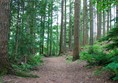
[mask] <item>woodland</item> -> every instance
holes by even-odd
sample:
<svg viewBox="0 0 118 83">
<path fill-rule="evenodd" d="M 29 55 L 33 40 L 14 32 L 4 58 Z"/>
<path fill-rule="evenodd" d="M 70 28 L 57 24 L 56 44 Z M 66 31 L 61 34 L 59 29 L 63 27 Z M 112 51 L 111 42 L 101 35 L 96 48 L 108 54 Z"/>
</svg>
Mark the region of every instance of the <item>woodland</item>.
<svg viewBox="0 0 118 83">
<path fill-rule="evenodd" d="M 0 83 L 118 83 L 118 0 L 0 0 Z"/>
</svg>

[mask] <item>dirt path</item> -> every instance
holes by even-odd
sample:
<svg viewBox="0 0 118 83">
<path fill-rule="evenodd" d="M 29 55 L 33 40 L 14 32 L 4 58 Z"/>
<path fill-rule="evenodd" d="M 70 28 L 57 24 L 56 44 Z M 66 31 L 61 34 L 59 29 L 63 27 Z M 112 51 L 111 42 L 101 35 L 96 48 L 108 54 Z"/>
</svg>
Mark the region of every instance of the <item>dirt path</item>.
<svg viewBox="0 0 118 83">
<path fill-rule="evenodd" d="M 4 83 L 116 83 L 114 82 L 113 82 L 109 80 L 108 81 L 108 77 L 107 79 L 106 76 L 101 77 L 95 76 L 94 77 L 93 71 L 96 69 L 88 69 L 85 67 L 86 63 L 84 62 L 76 63 L 78 62 L 67 63 L 67 62 L 64 57 L 55 57 L 51 58 L 45 58 L 44 61 L 44 65 L 40 66 L 38 71 L 34 71 L 33 73 L 38 75 L 41 77 L 39 78 L 25 78 L 13 76 L 5 76 L 4 79 Z"/>
</svg>

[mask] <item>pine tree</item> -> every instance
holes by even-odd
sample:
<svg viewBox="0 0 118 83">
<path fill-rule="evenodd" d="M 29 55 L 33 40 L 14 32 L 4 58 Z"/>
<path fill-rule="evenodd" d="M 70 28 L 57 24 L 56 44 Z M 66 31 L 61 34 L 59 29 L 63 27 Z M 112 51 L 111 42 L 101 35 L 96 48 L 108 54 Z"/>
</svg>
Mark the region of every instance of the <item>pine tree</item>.
<svg viewBox="0 0 118 83">
<path fill-rule="evenodd" d="M 74 43 L 73 56 L 73 61 L 77 60 L 78 58 L 79 60 L 79 52 L 80 48 L 79 41 L 79 34 L 80 30 L 79 32 L 80 26 L 80 22 L 79 24 L 80 18 L 80 8 L 81 0 L 75 0 L 74 5 L 75 3 L 74 10 Z"/>
</svg>

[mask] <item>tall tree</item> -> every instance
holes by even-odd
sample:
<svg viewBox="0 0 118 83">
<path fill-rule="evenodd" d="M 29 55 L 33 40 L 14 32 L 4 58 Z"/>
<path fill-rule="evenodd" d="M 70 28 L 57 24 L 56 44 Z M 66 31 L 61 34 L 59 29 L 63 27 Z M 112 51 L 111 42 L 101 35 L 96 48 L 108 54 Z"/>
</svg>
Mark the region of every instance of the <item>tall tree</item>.
<svg viewBox="0 0 118 83">
<path fill-rule="evenodd" d="M 90 0 L 90 5 L 89 3 L 90 7 L 90 45 L 92 46 L 94 41 L 93 40 L 93 30 L 94 32 L 93 27 L 93 5 L 92 0 Z"/>
<path fill-rule="evenodd" d="M 105 30 L 106 19 L 105 21 L 106 17 L 106 14 L 104 10 L 103 12 L 103 36 L 105 36 L 106 30 L 105 32 L 106 28 Z"/>
<path fill-rule="evenodd" d="M 64 2 L 64 12 L 65 10 L 64 18 L 65 16 L 64 21 L 64 33 L 63 31 L 64 35 L 63 38 L 64 36 L 63 40 L 64 46 L 63 48 L 65 53 L 66 51 L 66 24 L 67 26 L 66 22 L 67 24 L 67 20 L 66 16 L 67 18 L 66 13 L 67 15 L 66 10 L 66 0 L 64 0 L 65 4 Z"/>
<path fill-rule="evenodd" d="M 79 24 L 80 20 L 80 9 L 81 5 L 80 7 L 81 1 L 82 0 L 75 0 L 74 5 L 74 43 L 73 56 L 73 61 L 77 60 L 78 58 L 79 60 L 79 52 L 80 48 L 79 41 L 79 35 L 80 23 Z"/>
<path fill-rule="evenodd" d="M 63 18 L 64 13 L 63 9 L 64 10 L 63 6 L 64 8 L 64 0 L 62 0 L 61 3 L 61 24 L 60 37 L 60 50 L 59 54 L 63 53 L 63 23 L 64 25 L 63 21 L 64 17 Z"/>
<path fill-rule="evenodd" d="M 10 0 L 0 0 L 0 73 L 3 73 L 3 71 L 9 72 L 10 68 L 11 68 L 10 65 L 9 61 L 8 60 L 8 55 L 7 57 L 8 53 L 8 38 L 10 23 Z"/>
<path fill-rule="evenodd" d="M 118 26 L 118 5 L 116 5 L 116 18 L 117 28 Z"/>
<path fill-rule="evenodd" d="M 73 1 L 69 0 L 70 4 L 69 5 L 69 49 L 73 48 L 72 47 L 72 2 Z"/>
<path fill-rule="evenodd" d="M 100 39 L 101 37 L 101 26 L 102 18 L 101 20 L 102 13 L 103 12 L 99 11 L 98 3 L 97 4 L 97 39 Z M 100 0 L 98 2 L 102 2 Z"/>
<path fill-rule="evenodd" d="M 108 8 L 107 13 L 107 34 L 109 31 L 109 25 L 110 21 L 109 20 L 109 15 L 110 17 L 109 12 L 110 12 Z"/>
<path fill-rule="evenodd" d="M 88 19 L 87 12 L 87 0 L 84 0 L 83 3 L 83 45 L 85 46 L 87 44 L 88 34 L 88 30 L 87 27 L 88 29 L 87 25 L 88 27 L 87 23 Z"/>
</svg>

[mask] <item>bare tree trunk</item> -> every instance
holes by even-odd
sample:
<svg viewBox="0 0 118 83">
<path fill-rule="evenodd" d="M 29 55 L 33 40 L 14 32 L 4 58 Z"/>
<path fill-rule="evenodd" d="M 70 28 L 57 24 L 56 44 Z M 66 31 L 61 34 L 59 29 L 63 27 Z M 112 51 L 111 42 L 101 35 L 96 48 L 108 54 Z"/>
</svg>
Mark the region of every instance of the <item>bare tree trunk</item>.
<svg viewBox="0 0 118 83">
<path fill-rule="evenodd" d="M 66 0 L 64 0 L 65 2 L 65 6 L 64 7 L 65 11 L 64 9 L 65 13 L 64 18 L 65 16 L 64 21 L 65 19 L 64 24 L 64 38 L 63 39 L 64 45 L 63 50 L 64 48 L 64 52 L 66 52 L 66 21 L 67 23 L 66 18 Z"/>
<path fill-rule="evenodd" d="M 60 37 L 60 50 L 59 54 L 63 53 L 63 19 L 64 11 L 63 13 L 64 7 L 63 9 L 64 1 L 65 0 L 62 0 L 61 7 L 61 24 Z"/>
<path fill-rule="evenodd" d="M 79 19 L 80 21 L 80 8 L 81 0 L 75 0 L 75 1 L 74 5 L 75 3 L 74 10 L 74 17 L 75 15 L 74 20 L 74 43 L 73 56 L 73 61 L 77 60 L 78 58 L 79 60 L 79 47 L 80 49 L 79 40 L 79 34 L 80 24 Z"/>
<path fill-rule="evenodd" d="M 72 17 L 71 19 L 72 15 L 71 17 L 72 11 L 72 1 L 70 0 L 70 4 L 69 11 L 70 12 L 69 15 L 69 49 L 73 48 L 72 47 Z"/>
<path fill-rule="evenodd" d="M 116 26 L 118 27 L 118 5 L 116 5 L 116 24 L 117 22 Z"/>
<path fill-rule="evenodd" d="M 97 40 L 101 38 L 101 13 L 102 15 L 101 10 L 100 12 L 97 8 Z M 98 0 L 98 2 L 99 2 L 99 1 Z"/>
<path fill-rule="evenodd" d="M 87 33 L 88 35 L 87 26 L 87 18 L 88 20 L 87 11 L 87 0 L 84 0 L 83 3 L 83 45 L 84 47 L 87 43 Z"/>
<path fill-rule="evenodd" d="M 110 23 L 109 28 L 111 29 L 112 28 L 111 23 L 112 13 L 111 15 L 112 10 L 111 12 L 111 8 L 110 6 L 109 17 L 109 21 Z"/>
<path fill-rule="evenodd" d="M 90 1 L 90 45 L 92 46 L 94 41 L 93 40 L 93 30 L 94 32 L 93 27 L 93 5 L 91 0 Z"/>
<path fill-rule="evenodd" d="M 103 35 L 104 37 L 106 32 L 105 29 L 106 19 L 105 21 L 106 17 L 105 14 L 106 16 L 105 11 L 103 11 Z"/>
<path fill-rule="evenodd" d="M 10 19 L 10 0 L 0 0 L 0 73 L 2 73 L 4 71 L 9 72 L 10 68 L 11 68 L 10 65 L 9 61 L 8 60 L 8 55 L 7 57 L 8 53 L 8 36 L 9 32 L 10 22 L 9 23 Z"/>
<path fill-rule="evenodd" d="M 107 12 L 107 34 L 109 31 L 109 9 Z"/>
<path fill-rule="evenodd" d="M 18 46 L 19 42 L 18 40 L 19 30 L 19 23 L 20 17 L 19 19 L 20 6 L 19 1 L 16 3 L 18 4 L 17 15 L 17 22 L 16 31 L 15 44 L 15 53 L 14 60 L 17 55 L 18 49 L 19 44 Z"/>
</svg>

